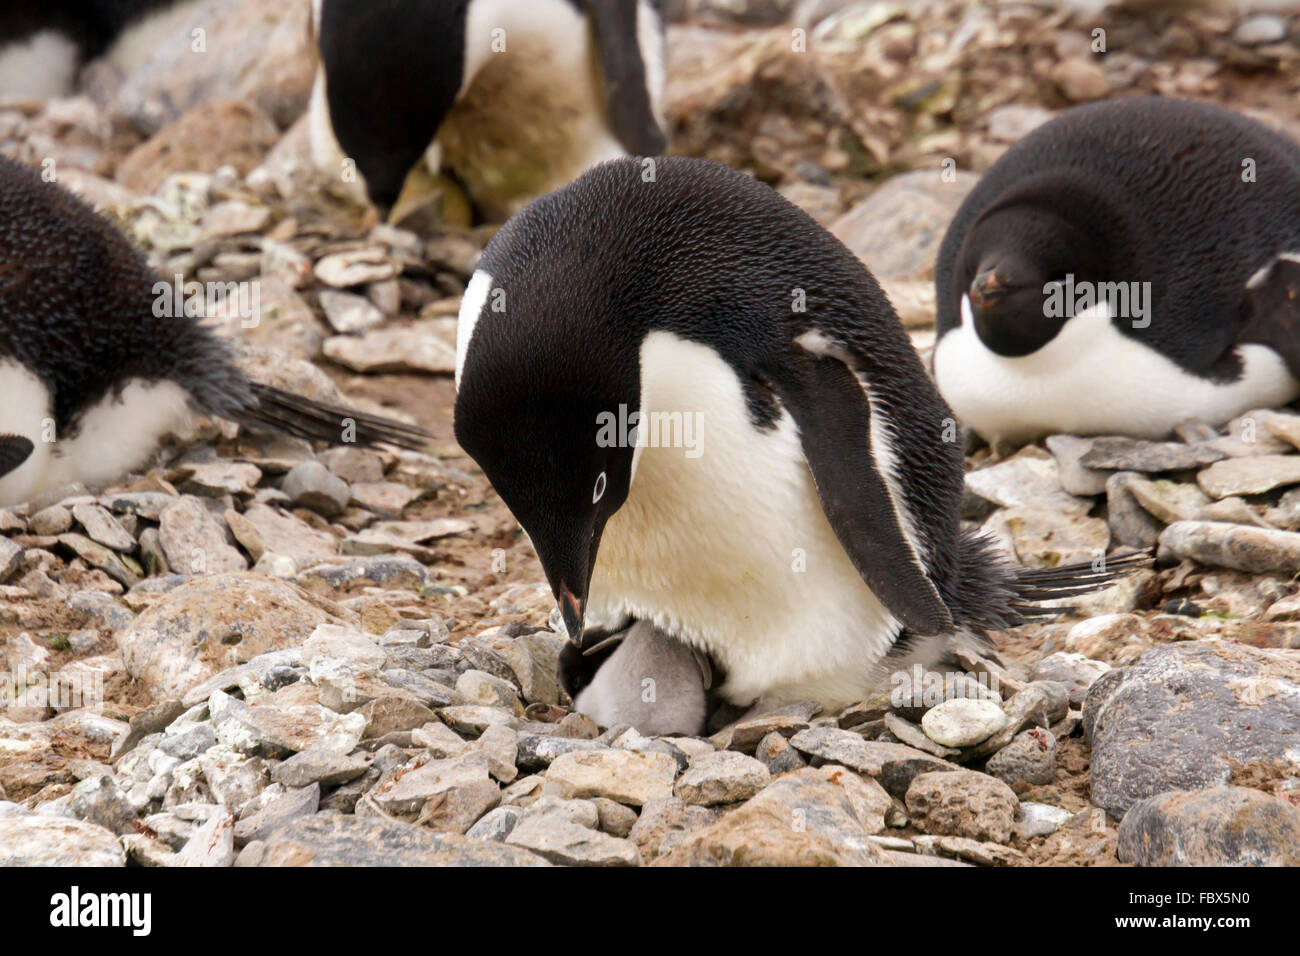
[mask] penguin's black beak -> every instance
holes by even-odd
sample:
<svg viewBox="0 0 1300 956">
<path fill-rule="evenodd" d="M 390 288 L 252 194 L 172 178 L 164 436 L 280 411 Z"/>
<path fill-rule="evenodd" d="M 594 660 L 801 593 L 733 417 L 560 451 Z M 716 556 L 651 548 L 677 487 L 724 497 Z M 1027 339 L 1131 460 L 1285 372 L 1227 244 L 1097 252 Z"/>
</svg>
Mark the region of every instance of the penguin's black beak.
<svg viewBox="0 0 1300 956">
<path fill-rule="evenodd" d="M 994 269 L 989 269 L 978 274 L 972 282 L 969 291 L 970 302 L 973 308 L 979 310 L 987 308 L 992 305 L 1009 291 L 1009 287 L 1004 278 Z"/>
<path fill-rule="evenodd" d="M 558 589 L 557 599 L 570 643 L 579 648 L 582 646 L 583 624 L 585 613 L 585 585 L 582 589 L 584 595 L 579 597 L 568 584 L 562 583 Z"/>
</svg>

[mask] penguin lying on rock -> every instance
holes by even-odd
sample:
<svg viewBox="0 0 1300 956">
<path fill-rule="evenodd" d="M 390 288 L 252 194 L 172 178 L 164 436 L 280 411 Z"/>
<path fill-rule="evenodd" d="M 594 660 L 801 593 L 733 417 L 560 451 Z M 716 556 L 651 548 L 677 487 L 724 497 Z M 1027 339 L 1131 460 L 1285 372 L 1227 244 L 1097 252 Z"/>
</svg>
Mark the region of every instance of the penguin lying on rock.
<svg viewBox="0 0 1300 956">
<path fill-rule="evenodd" d="M 149 58 L 162 40 L 184 24 L 200 4 L 200 0 L 59 0 L 51 3 L 7 3 L 0 6 L 0 96 L 40 99 L 68 96 L 74 92 L 79 71 L 88 60 L 104 55 L 127 74 Z"/>
<path fill-rule="evenodd" d="M 812 219 L 766 186 L 712 161 L 670 158 L 610 161 L 530 205 L 495 234 L 470 281 L 459 316 L 455 434 L 527 532 L 541 560 L 571 640 L 582 643 L 585 624 L 610 629 L 627 619 L 647 622 L 714 661 L 726 677 L 717 692 L 733 705 L 815 699 L 831 709 L 863 698 L 895 669 L 940 657 L 951 634 L 1018 625 L 1038 601 L 1096 588 L 1120 569 L 1073 566 L 1033 572 L 1002 563 L 989 542 L 959 527 L 964 459 L 951 413 L 938 396 L 887 299 L 860 261 Z"/>
<path fill-rule="evenodd" d="M 81 200 L 21 164 L 0 157 L 0 403 L 0 506 L 19 503 L 76 481 L 91 485 L 111 481 L 145 461 L 168 431 L 184 424 L 193 409 L 250 426 L 338 444 L 383 442 L 418 449 L 426 432 L 402 423 L 322 403 L 250 380 L 236 367 L 230 345 L 190 317 L 159 309 L 158 278 L 126 237 Z"/>
<path fill-rule="evenodd" d="M 936 266 L 937 342 L 932 363 L 939 390 L 963 422 L 989 440 L 1022 441 L 1057 432 L 1161 438 L 1182 422 L 1197 420 L 1217 425 L 1254 408 L 1282 406 L 1300 393 L 1300 146 L 1252 119 L 1212 105 L 1153 97 L 1118 99 L 1070 109 L 1025 137 L 993 165 L 963 202 L 943 241 Z"/>
<path fill-rule="evenodd" d="M 628 154 L 656 155 L 666 147 L 661 105 L 664 76 L 663 29 L 657 2 L 642 0 L 314 0 L 321 61 L 311 103 L 312 152 L 317 165 L 335 175 L 352 159 L 371 200 L 386 217 L 397 203 L 409 173 L 424 160 L 458 179 L 483 217 L 500 222 L 531 198 L 563 185 L 599 161 Z"/>
</svg>

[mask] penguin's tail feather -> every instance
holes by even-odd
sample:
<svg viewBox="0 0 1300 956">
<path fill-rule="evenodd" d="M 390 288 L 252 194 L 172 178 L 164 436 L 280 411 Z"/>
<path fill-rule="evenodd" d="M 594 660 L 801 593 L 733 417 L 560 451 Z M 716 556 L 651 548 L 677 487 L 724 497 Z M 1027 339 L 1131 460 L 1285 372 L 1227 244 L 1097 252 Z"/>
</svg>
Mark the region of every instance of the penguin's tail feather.
<svg viewBox="0 0 1300 956">
<path fill-rule="evenodd" d="M 379 444 L 388 444 L 412 450 L 423 450 L 431 434 L 421 428 L 381 416 L 372 415 L 342 406 L 316 401 L 300 395 L 257 382 L 251 382 L 251 401 L 228 416 L 245 425 L 281 432 L 296 437 L 338 445 L 351 444 L 367 447 Z"/>
<path fill-rule="evenodd" d="M 1025 568 L 1012 565 L 988 536 L 968 532 L 961 538 L 960 551 L 963 573 L 957 577 L 959 590 L 955 604 L 966 611 L 957 622 L 960 626 L 988 630 L 1002 630 L 1032 621 L 1056 617 L 1072 609 L 1067 603 L 1044 606 L 1045 602 L 1059 602 L 1107 588 L 1124 575 L 1151 565 L 1152 551 L 1137 551 L 1050 568 Z"/>
<path fill-rule="evenodd" d="M 1070 609 L 1069 605 L 1043 606 L 1045 602 L 1057 602 L 1101 590 L 1112 585 L 1123 576 L 1151 565 L 1153 557 L 1151 550 L 1147 549 L 1103 557 L 1093 562 L 1080 562 L 1051 568 L 1019 569 L 1015 571 L 1012 586 L 1015 596 L 1012 607 L 1025 619 L 1038 619 L 1055 616 Z"/>
</svg>

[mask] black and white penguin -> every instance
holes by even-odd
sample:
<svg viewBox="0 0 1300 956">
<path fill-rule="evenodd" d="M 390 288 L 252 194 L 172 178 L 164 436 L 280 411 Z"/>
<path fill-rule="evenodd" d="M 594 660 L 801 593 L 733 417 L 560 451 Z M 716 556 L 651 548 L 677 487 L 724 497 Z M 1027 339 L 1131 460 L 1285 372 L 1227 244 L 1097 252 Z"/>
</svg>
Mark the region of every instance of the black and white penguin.
<svg viewBox="0 0 1300 956">
<path fill-rule="evenodd" d="M 150 58 L 164 39 L 190 20 L 202 0 L 59 0 L 53 3 L 6 3 L 0 7 L 0 96 L 39 100 L 72 95 L 81 66 L 94 57 L 105 56 L 126 73 Z"/>
<path fill-rule="evenodd" d="M 647 621 L 708 656 L 726 676 L 718 691 L 730 703 L 815 699 L 833 707 L 863 698 L 907 652 L 934 654 L 955 630 L 1000 628 L 1020 622 L 1022 602 L 1095 584 L 1099 576 L 1077 568 L 1030 573 L 1001 564 L 985 541 L 959 528 L 964 461 L 950 412 L 936 393 L 888 300 L 860 261 L 808 216 L 763 184 L 708 160 L 669 158 L 610 161 L 528 206 L 495 234 L 468 286 L 459 316 L 455 434 L 530 536 L 573 641 L 588 625 L 616 631 L 626 619 Z"/>
<path fill-rule="evenodd" d="M 1252 119 L 1213 105 L 1142 96 L 1072 108 L 1023 138 L 991 167 L 959 208 L 941 246 L 936 268 L 938 338 L 932 365 L 940 392 L 963 422 L 987 438 L 1020 441 L 1055 432 L 1162 437 L 1183 421 L 1220 424 L 1250 409 L 1282 405 L 1300 396 L 1300 300 L 1285 294 L 1300 247 L 1300 146 Z"/>
<path fill-rule="evenodd" d="M 615 156 L 660 154 L 666 146 L 662 108 L 664 76 L 663 25 L 655 0 L 314 0 L 321 61 L 311 102 L 311 137 L 314 160 L 323 169 L 336 174 L 350 158 L 371 200 L 386 215 L 396 203 L 409 173 L 423 160 L 458 179 L 481 214 L 499 222 L 530 199 L 565 184 L 592 165 Z"/>
<path fill-rule="evenodd" d="M 110 482 L 147 459 L 165 433 L 184 424 L 193 409 L 244 424 L 338 444 L 386 442 L 420 448 L 423 431 L 394 421 L 324 404 L 250 380 L 235 365 L 231 346 L 193 318 L 176 312 L 156 290 L 161 282 L 128 239 L 81 200 L 19 163 L 0 157 L 0 403 L 0 507 L 24 502 L 44 492 L 76 482 L 92 485 Z"/>
</svg>

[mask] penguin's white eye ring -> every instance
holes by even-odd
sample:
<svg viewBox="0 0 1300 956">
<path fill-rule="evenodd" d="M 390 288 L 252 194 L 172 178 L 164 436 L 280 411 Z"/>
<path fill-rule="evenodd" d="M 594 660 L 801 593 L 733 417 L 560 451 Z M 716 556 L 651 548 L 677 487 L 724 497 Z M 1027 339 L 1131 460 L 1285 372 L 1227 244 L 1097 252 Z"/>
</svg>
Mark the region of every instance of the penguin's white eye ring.
<svg viewBox="0 0 1300 956">
<path fill-rule="evenodd" d="M 605 492 L 607 484 L 607 477 L 605 472 L 601 472 L 596 481 L 592 500 L 593 504 L 598 502 L 603 496 Z"/>
</svg>

